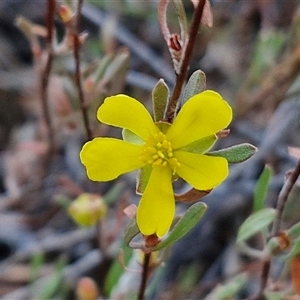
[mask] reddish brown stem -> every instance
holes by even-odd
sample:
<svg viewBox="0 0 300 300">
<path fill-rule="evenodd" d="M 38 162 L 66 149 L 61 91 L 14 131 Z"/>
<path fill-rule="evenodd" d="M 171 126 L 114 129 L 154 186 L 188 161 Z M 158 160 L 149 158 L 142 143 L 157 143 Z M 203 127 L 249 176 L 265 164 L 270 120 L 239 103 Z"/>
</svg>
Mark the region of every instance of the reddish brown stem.
<svg viewBox="0 0 300 300">
<path fill-rule="evenodd" d="M 87 138 L 89 140 L 91 140 L 93 136 L 92 137 L 92 132 L 90 127 L 87 109 L 87 107 L 85 104 L 85 98 L 83 89 L 82 84 L 81 73 L 81 69 L 80 52 L 81 44 L 79 36 L 80 28 L 81 13 L 83 2 L 83 0 L 79 0 L 78 2 L 76 16 L 74 32 L 74 49 L 75 71 L 75 80 L 78 93 L 83 120 Z"/>
<path fill-rule="evenodd" d="M 145 293 L 146 289 L 148 276 L 149 266 L 151 256 L 151 252 L 149 253 L 144 253 L 143 267 L 142 274 L 141 282 L 138 296 L 137 300 L 143 300 L 144 298 Z"/>
<path fill-rule="evenodd" d="M 283 186 L 279 194 L 278 199 L 276 211 L 276 217 L 273 223 L 271 234 L 271 236 L 275 236 L 279 235 L 280 231 L 280 227 L 285 206 L 287 202 L 290 193 L 300 174 L 300 160 L 298 160 L 297 164 L 294 170 L 290 173 Z M 262 272 L 261 276 L 260 289 L 257 296 L 251 299 L 257 300 L 264 299 L 264 295 L 263 294 L 265 289 L 267 285 L 268 278 L 271 265 L 271 256 L 263 262 Z"/>
<path fill-rule="evenodd" d="M 200 0 L 196 8 L 194 13 L 192 22 L 189 35 L 189 39 L 187 45 L 179 74 L 177 75 L 175 84 L 172 95 L 169 102 L 167 110 L 166 117 L 168 122 L 172 123 L 175 116 L 178 101 L 181 94 L 182 89 L 186 79 L 191 58 L 196 38 L 201 20 L 205 3 L 205 0 Z"/>
<path fill-rule="evenodd" d="M 50 113 L 49 104 L 48 90 L 50 73 L 51 73 L 53 58 L 54 57 L 52 43 L 53 45 L 54 27 L 54 22 L 55 8 L 56 4 L 55 0 L 47 0 L 47 10 L 46 21 L 47 35 L 46 39 L 47 51 L 47 58 L 45 66 L 42 71 L 41 82 L 41 99 L 44 119 L 48 133 L 48 137 L 50 145 L 50 152 L 54 152 L 53 151 L 55 147 L 54 136 L 54 132 Z"/>
</svg>

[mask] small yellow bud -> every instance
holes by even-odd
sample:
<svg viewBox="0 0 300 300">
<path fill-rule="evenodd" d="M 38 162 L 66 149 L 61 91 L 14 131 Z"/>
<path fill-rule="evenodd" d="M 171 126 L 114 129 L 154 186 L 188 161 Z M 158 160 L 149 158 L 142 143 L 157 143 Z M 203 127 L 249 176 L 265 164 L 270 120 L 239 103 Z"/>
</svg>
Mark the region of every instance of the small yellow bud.
<svg viewBox="0 0 300 300">
<path fill-rule="evenodd" d="M 76 291 L 77 296 L 79 300 L 95 300 L 97 299 L 99 295 L 99 291 L 97 286 L 94 280 L 88 277 L 82 277 L 78 282 L 77 284 Z"/>
<path fill-rule="evenodd" d="M 85 226 L 93 226 L 105 215 L 107 211 L 107 207 L 103 200 L 99 195 L 85 193 L 80 195 L 77 199 L 75 199 L 69 207 L 68 212 L 70 216 L 78 225 Z"/>
</svg>

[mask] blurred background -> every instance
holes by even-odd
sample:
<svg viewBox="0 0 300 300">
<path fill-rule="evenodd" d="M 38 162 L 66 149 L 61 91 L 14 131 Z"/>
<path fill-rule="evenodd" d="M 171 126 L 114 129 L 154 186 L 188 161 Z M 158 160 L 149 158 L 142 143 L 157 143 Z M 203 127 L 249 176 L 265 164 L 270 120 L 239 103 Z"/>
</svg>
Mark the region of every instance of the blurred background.
<svg viewBox="0 0 300 300">
<path fill-rule="evenodd" d="M 1 0 L 0 5 L 0 275 L 0 299 L 75 299 L 77 281 L 84 276 L 90 276 L 97 283 L 101 299 L 134 299 L 135 284 L 139 279 L 137 254 L 123 244 L 123 230 L 128 221 L 122 210 L 131 203 L 137 204 L 139 199 L 135 194 L 135 174 L 127 174 L 109 183 L 94 183 L 89 181 L 78 156 L 83 143 L 87 140 L 75 80 L 75 66 L 72 49 L 68 48 L 68 26 L 56 13 L 55 18 L 55 53 L 48 85 L 49 109 L 53 139 L 49 141 L 49 129 L 41 97 L 41 82 L 47 57 L 45 20 L 47 12 L 47 2 L 42 0 Z M 201 69 L 206 75 L 206 88 L 217 90 L 234 108 L 234 119 L 230 127 L 230 136 L 217 142 L 216 149 L 228 147 L 238 143 L 250 143 L 258 147 L 258 152 L 249 161 L 231 166 L 230 177 L 203 200 L 210 207 L 201 222 L 166 254 L 166 262 L 155 269 L 146 295 L 150 299 L 226 299 L 208 295 L 220 284 L 242 272 L 247 278 L 239 284 L 236 299 L 244 299 L 254 294 L 258 287 L 261 267 L 260 263 L 240 253 L 235 244 L 238 227 L 252 211 L 254 186 L 266 163 L 272 168 L 273 172 L 267 195 L 266 207 L 274 207 L 287 172 L 295 167 L 300 151 L 300 6 L 298 0 L 254 1 L 237 0 L 211 1 L 214 27 L 200 27 L 189 73 Z M 125 93 L 141 101 L 151 110 L 151 92 L 159 79 L 163 78 L 172 91 L 175 79 L 171 58 L 159 27 L 157 12 L 158 1 L 105 0 L 85 1 L 83 6 L 80 31 L 88 33 L 81 48 L 81 66 L 86 105 L 93 136 L 121 136 L 120 131 L 100 124 L 96 119 L 96 111 L 106 96 Z M 102 223 L 84 228 L 76 224 L 68 212 L 69 204 L 84 193 L 102 195 L 108 208 Z M 284 226 L 288 227 L 299 221 L 299 182 L 294 188 L 289 207 L 286 211 Z M 170 5 L 168 11 L 168 23 L 172 32 L 180 32 L 174 8 Z M 183 1 L 190 22 L 194 8 L 191 1 Z M 280 283 L 281 290 L 291 288 L 288 275 Z M 271 272 L 276 277 L 283 270 L 280 261 Z M 179 192 L 187 188 L 183 182 L 176 182 L 175 187 Z M 184 212 L 190 205 L 179 203 L 178 212 Z M 252 243 L 260 247 L 260 241 L 253 239 Z M 73 6 L 70 1 L 56 3 Z M 129 267 L 123 269 L 120 260 Z M 120 247 L 123 251 L 120 259 Z"/>
</svg>

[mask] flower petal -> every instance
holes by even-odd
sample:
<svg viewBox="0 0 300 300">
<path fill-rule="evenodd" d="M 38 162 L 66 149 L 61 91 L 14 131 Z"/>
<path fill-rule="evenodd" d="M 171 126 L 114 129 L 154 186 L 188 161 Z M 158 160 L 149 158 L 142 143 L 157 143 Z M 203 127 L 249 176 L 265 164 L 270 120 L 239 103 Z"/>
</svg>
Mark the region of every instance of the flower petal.
<svg viewBox="0 0 300 300">
<path fill-rule="evenodd" d="M 172 174 L 170 168 L 158 166 L 153 168 L 153 169 L 147 186 L 138 206 L 137 215 L 137 224 L 142 234 L 147 235 L 156 234 L 159 238 L 165 235 L 169 229 L 173 220 L 175 212 L 175 202 L 171 180 Z"/>
<path fill-rule="evenodd" d="M 167 138 L 172 144 L 173 149 L 178 149 L 204 137 L 214 134 L 227 127 L 232 119 L 232 112 L 231 108 L 226 101 L 225 102 L 217 92 L 207 90 L 192 97 L 183 105 L 173 123 L 167 132 Z"/>
<path fill-rule="evenodd" d="M 227 160 L 221 157 L 213 157 L 200 154 L 190 153 L 182 151 L 175 151 L 174 155 L 180 163 L 180 166 L 176 168 L 176 173 L 187 182 L 195 188 L 199 190 L 209 190 L 215 187 L 221 183 L 228 175 L 228 164 Z"/>
<path fill-rule="evenodd" d="M 142 146 L 131 144 L 121 140 L 110 138 L 95 138 L 84 145 L 80 153 L 80 157 L 81 161 L 86 168 L 88 177 L 94 181 L 108 181 L 116 178 L 120 175 L 140 168 L 145 164 L 139 159 L 142 150 Z"/>
<path fill-rule="evenodd" d="M 147 110 L 144 105 L 135 99 L 123 94 L 120 94 L 115 96 L 107 97 L 104 102 L 99 108 L 97 114 L 97 118 L 102 122 L 106 124 L 128 129 L 140 137 L 145 141 L 149 136 L 149 134 L 154 134 L 159 131 L 152 118 Z"/>
</svg>

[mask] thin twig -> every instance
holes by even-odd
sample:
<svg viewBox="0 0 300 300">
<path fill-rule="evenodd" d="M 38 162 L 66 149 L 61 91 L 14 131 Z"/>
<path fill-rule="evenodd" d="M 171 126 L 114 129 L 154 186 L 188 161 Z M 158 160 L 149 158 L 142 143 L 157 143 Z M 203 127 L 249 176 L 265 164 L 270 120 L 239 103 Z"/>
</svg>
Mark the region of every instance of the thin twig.
<svg viewBox="0 0 300 300">
<path fill-rule="evenodd" d="M 141 282 L 139 290 L 139 292 L 137 300 L 143 300 L 144 298 L 145 293 L 146 289 L 147 281 L 148 277 L 149 265 L 151 256 L 151 252 L 149 253 L 144 253 L 143 267 L 142 274 Z"/>
<path fill-rule="evenodd" d="M 290 173 L 283 186 L 279 194 L 278 199 L 276 211 L 276 217 L 273 223 L 271 234 L 271 236 L 277 236 L 280 232 L 280 227 L 285 206 L 287 202 L 290 193 L 300 174 L 300 160 L 298 160 L 297 164 L 294 170 Z M 263 263 L 261 278 L 259 291 L 256 297 L 251 298 L 257 300 L 264 299 L 263 293 L 267 285 L 271 264 L 271 255 Z"/>
<path fill-rule="evenodd" d="M 80 50 L 81 43 L 79 37 L 80 27 L 81 13 L 83 2 L 83 0 L 79 0 L 78 3 L 77 7 L 75 24 L 74 33 L 74 49 L 75 71 L 75 77 L 76 85 L 78 92 L 79 99 L 81 108 L 84 125 L 88 141 L 89 140 L 91 140 L 93 136 L 92 137 L 92 132 L 90 127 L 88 115 L 87 111 L 87 107 L 85 103 L 84 93 L 83 90 L 81 76 Z"/>
<path fill-rule="evenodd" d="M 54 25 L 54 20 L 56 1 L 54 0 L 47 0 L 47 13 L 46 18 L 47 36 L 46 40 L 47 52 L 47 58 L 45 66 L 42 71 L 41 82 L 41 99 L 43 111 L 44 118 L 47 130 L 50 147 L 50 153 L 54 153 L 53 152 L 55 146 L 54 139 L 54 133 L 49 107 L 49 100 L 48 93 L 49 79 L 52 67 L 53 57 L 54 59 L 53 47 Z"/>
<path fill-rule="evenodd" d="M 300 160 L 298 160 L 297 164 L 294 170 L 291 172 L 286 180 L 284 185 L 280 192 L 278 197 L 277 210 L 277 214 L 275 220 L 273 224 L 272 232 L 272 236 L 276 236 L 278 235 L 280 230 L 280 226 L 284 209 L 289 195 L 300 174 Z"/>
<path fill-rule="evenodd" d="M 179 74 L 177 75 L 175 84 L 171 98 L 168 105 L 166 116 L 168 122 L 172 123 L 174 118 L 178 101 L 181 94 L 182 88 L 186 79 L 191 58 L 198 30 L 202 17 L 204 7 L 205 3 L 205 0 L 201 0 L 198 5 L 194 13 L 189 35 L 189 39 L 187 45 Z"/>
</svg>

